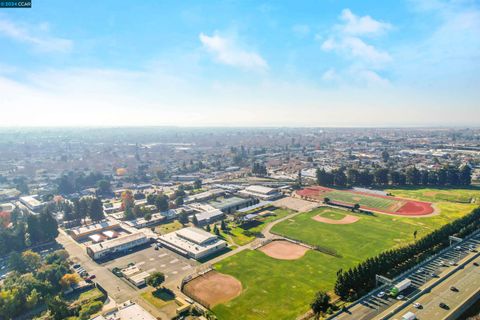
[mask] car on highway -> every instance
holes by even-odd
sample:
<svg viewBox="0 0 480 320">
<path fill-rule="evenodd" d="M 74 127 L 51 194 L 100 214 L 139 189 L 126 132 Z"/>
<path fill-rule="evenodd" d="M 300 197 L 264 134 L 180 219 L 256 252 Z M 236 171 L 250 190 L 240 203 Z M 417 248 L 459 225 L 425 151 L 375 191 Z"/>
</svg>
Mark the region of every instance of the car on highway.
<svg viewBox="0 0 480 320">
<path fill-rule="evenodd" d="M 450 309 L 449 306 L 442 302 L 439 304 L 439 307 L 443 309 L 448 310 Z"/>
<path fill-rule="evenodd" d="M 413 306 L 417 309 L 421 309 L 424 307 L 419 303 L 414 303 Z"/>
<path fill-rule="evenodd" d="M 451 285 L 450 290 L 454 292 L 459 292 L 458 288 L 454 287 L 456 286 L 452 286 Z"/>
<path fill-rule="evenodd" d="M 382 298 L 387 294 L 383 291 L 382 291 L 378 293 L 377 296 L 378 298 Z"/>
</svg>

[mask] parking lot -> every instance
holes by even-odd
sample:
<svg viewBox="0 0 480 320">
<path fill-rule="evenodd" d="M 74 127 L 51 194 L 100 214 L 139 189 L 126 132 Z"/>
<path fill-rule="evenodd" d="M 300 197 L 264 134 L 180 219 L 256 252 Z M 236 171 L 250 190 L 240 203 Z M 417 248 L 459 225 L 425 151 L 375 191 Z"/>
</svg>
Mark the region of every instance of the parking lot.
<svg viewBox="0 0 480 320">
<path fill-rule="evenodd" d="M 372 319 L 386 310 L 394 304 L 400 301 L 408 300 L 420 291 L 420 287 L 429 281 L 433 281 L 443 274 L 442 273 L 455 266 L 457 262 L 467 256 L 472 248 L 478 249 L 480 245 L 480 234 L 477 235 L 466 241 L 458 245 L 453 244 L 450 249 L 426 263 L 416 268 L 410 273 L 399 279 L 396 283 L 406 278 L 410 279 L 412 283 L 410 287 L 406 289 L 396 298 L 390 297 L 387 290 L 376 292 L 372 295 L 364 299 L 356 308 L 355 312 L 350 313 L 343 313 L 335 318 L 338 319 Z"/>
<path fill-rule="evenodd" d="M 161 247 L 155 250 L 155 245 L 150 245 L 123 256 L 102 263 L 102 265 L 110 270 L 116 267 L 121 268 L 125 268 L 128 264 L 133 263 L 143 271 L 150 273 L 158 271 L 164 273 L 166 278 L 166 283 L 169 283 L 189 272 L 198 264 L 196 261 L 177 254 L 167 249 Z"/>
</svg>

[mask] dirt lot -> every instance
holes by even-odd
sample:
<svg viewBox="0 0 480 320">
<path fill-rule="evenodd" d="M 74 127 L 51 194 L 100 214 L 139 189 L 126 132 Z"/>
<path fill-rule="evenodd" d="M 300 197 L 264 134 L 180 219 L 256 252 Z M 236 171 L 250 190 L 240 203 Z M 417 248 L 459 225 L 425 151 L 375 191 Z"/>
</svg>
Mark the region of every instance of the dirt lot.
<svg viewBox="0 0 480 320">
<path fill-rule="evenodd" d="M 319 215 L 315 215 L 317 216 L 312 217 L 313 220 L 324 223 L 331 224 L 338 224 L 336 225 L 345 224 L 349 224 L 357 222 L 359 219 L 358 217 L 350 215 L 346 215 L 346 216 L 339 220 L 336 220 L 323 217 Z"/>
<path fill-rule="evenodd" d="M 186 284 L 183 289 L 184 293 L 193 299 L 205 306 L 211 308 L 216 305 L 227 302 L 239 295 L 242 291 L 242 284 L 234 277 L 214 271 L 210 271 L 196 278 Z"/>
<path fill-rule="evenodd" d="M 277 207 L 290 209 L 299 212 L 307 212 L 319 206 L 318 202 L 313 202 L 297 198 L 291 197 L 286 197 L 273 202 L 273 205 Z"/>
<path fill-rule="evenodd" d="M 269 243 L 257 249 L 263 252 L 267 255 L 273 258 L 283 260 L 295 260 L 300 258 L 304 256 L 305 252 L 309 250 L 309 249 L 301 245 L 296 244 L 289 241 L 283 240 L 277 240 Z"/>
</svg>

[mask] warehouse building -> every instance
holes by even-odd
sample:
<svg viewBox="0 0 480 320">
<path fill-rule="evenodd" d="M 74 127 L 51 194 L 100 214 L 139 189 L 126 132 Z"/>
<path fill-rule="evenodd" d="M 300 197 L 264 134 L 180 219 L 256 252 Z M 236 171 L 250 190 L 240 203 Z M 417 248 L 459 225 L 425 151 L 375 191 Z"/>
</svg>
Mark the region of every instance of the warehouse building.
<svg viewBox="0 0 480 320">
<path fill-rule="evenodd" d="M 215 253 L 227 247 L 227 242 L 218 238 L 217 236 L 198 228 L 192 227 L 189 227 L 163 235 L 158 238 L 161 244 L 167 248 L 182 255 L 196 259 L 199 259 Z"/>
<path fill-rule="evenodd" d="M 126 235 L 99 243 L 91 244 L 87 246 L 87 252 L 90 257 L 95 260 L 103 258 L 115 253 L 119 253 L 124 252 L 135 247 L 148 243 L 150 239 L 146 237 L 144 233 L 140 232 L 135 233 Z"/>
</svg>

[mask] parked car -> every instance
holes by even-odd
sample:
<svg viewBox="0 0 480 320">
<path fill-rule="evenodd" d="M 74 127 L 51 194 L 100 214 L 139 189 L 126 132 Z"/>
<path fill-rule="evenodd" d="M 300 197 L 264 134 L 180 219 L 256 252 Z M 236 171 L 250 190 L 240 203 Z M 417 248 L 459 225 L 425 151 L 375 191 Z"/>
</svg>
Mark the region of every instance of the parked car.
<svg viewBox="0 0 480 320">
<path fill-rule="evenodd" d="M 478 266 L 480 265 L 476 262 L 474 262 L 473 264 L 474 266 Z"/>
<path fill-rule="evenodd" d="M 419 303 L 414 303 L 413 306 L 418 309 L 422 309 L 424 307 Z"/>
<path fill-rule="evenodd" d="M 420 268 L 415 272 L 419 274 L 420 273 L 422 273 L 426 270 L 422 267 Z"/>
<path fill-rule="evenodd" d="M 452 267 L 453 266 L 456 264 L 454 261 L 449 261 L 449 263 Z"/>
<path fill-rule="evenodd" d="M 442 302 L 439 304 L 439 306 L 440 308 L 448 310 L 449 308 L 450 310 L 449 306 Z"/>
<path fill-rule="evenodd" d="M 457 246 L 456 245 L 455 250 L 460 251 L 463 249 L 459 246 Z"/>
<path fill-rule="evenodd" d="M 398 300 L 402 300 L 406 297 L 403 295 L 399 295 L 395 298 Z"/>
<path fill-rule="evenodd" d="M 457 288 L 453 286 L 452 287 L 451 285 L 450 290 L 454 292 L 459 292 L 458 288 Z"/>
<path fill-rule="evenodd" d="M 376 297 L 380 298 L 384 297 L 386 293 L 382 291 L 376 295 L 378 296 Z"/>
</svg>

